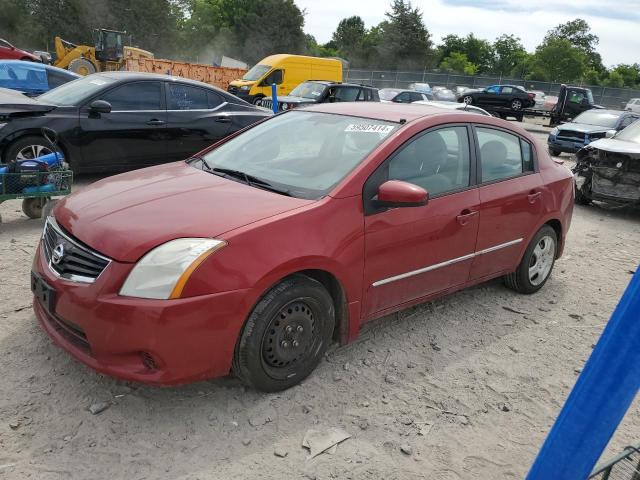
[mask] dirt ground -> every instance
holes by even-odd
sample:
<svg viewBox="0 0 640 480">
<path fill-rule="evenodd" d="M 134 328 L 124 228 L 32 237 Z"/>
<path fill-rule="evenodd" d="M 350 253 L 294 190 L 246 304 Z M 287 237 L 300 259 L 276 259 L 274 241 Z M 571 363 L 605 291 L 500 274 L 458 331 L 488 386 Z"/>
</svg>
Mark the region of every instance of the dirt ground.
<svg viewBox="0 0 640 480">
<path fill-rule="evenodd" d="M 246 389 L 235 379 L 220 379 L 177 388 L 155 388 L 121 382 L 96 374 L 53 345 L 37 324 L 30 307 L 29 268 L 41 231 L 43 221 L 24 218 L 18 201 L 0 205 L 0 232 L 0 478 L 15 479 L 274 479 L 522 479 L 638 263 L 640 248 L 640 212 L 613 211 L 594 206 L 576 208 L 565 252 L 543 290 L 533 296 L 520 296 L 494 281 L 365 325 L 356 343 L 331 350 L 316 371 L 303 384 L 280 394 L 263 394 Z M 306 430 L 339 427 L 352 435 L 334 451 L 309 460 L 301 444 Z M 640 403 L 636 399 L 604 455 L 616 454 L 623 446 L 640 441 Z M 89 407 L 105 401 L 106 410 L 92 415 Z"/>
</svg>

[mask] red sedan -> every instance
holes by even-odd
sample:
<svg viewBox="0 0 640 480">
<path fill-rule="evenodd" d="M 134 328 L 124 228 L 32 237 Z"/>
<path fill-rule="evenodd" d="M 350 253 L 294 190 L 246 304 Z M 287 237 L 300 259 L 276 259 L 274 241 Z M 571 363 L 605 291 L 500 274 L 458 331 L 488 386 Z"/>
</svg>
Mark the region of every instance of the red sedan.
<svg viewBox="0 0 640 480">
<path fill-rule="evenodd" d="M 330 342 L 353 342 L 363 322 L 496 277 L 504 277 L 507 286 L 523 293 L 535 293 L 548 279 L 556 259 L 562 254 L 573 206 L 573 183 L 569 170 L 553 161 L 522 128 L 492 117 L 422 105 L 361 103 L 323 104 L 281 114 L 226 139 L 190 160 L 141 170 L 102 180 L 62 201 L 48 220 L 33 264 L 32 283 L 35 313 L 48 334 L 73 356 L 96 370 L 121 378 L 155 384 L 178 384 L 234 373 L 249 385 L 269 392 L 291 387 L 313 372 Z"/>
<path fill-rule="evenodd" d="M 29 52 L 20 49 L 14 46 L 7 41 L 0 38 L 0 59 L 13 59 L 29 61 L 40 62 L 43 60 L 41 58 Z"/>
</svg>

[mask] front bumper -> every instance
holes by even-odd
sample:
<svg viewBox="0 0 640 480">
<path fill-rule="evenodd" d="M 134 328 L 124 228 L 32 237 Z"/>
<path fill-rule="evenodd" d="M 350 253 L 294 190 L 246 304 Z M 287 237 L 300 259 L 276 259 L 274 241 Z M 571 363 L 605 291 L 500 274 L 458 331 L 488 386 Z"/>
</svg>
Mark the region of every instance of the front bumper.
<svg viewBox="0 0 640 480">
<path fill-rule="evenodd" d="M 113 261 L 93 284 L 82 284 L 61 279 L 50 270 L 39 246 L 33 264 L 32 271 L 56 291 L 53 311 L 48 311 L 38 299 L 34 298 L 34 312 L 43 328 L 56 343 L 81 362 L 98 371 L 118 378 L 151 384 L 166 385 L 186 383 L 229 374 L 235 345 L 246 314 L 246 289 L 175 300 L 156 300 L 122 297 L 116 293 L 133 265 Z"/>
<path fill-rule="evenodd" d="M 585 140 L 575 140 L 561 139 L 557 137 L 549 135 L 547 143 L 550 149 L 558 150 L 562 152 L 575 153 L 588 144 Z"/>
</svg>

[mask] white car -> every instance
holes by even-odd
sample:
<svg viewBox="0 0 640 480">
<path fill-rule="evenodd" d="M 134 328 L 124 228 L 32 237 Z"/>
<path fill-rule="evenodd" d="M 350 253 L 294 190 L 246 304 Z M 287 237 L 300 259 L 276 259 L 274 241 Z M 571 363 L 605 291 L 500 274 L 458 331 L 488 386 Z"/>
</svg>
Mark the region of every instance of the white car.
<svg viewBox="0 0 640 480">
<path fill-rule="evenodd" d="M 640 98 L 631 98 L 625 107 L 625 110 L 640 113 Z"/>
<path fill-rule="evenodd" d="M 417 101 L 413 104 L 422 104 L 427 105 L 453 110 L 464 110 L 469 112 L 481 114 L 482 115 L 491 116 L 491 114 L 485 110 L 479 107 L 465 104 L 466 103 L 456 103 L 444 101 Z"/>
</svg>

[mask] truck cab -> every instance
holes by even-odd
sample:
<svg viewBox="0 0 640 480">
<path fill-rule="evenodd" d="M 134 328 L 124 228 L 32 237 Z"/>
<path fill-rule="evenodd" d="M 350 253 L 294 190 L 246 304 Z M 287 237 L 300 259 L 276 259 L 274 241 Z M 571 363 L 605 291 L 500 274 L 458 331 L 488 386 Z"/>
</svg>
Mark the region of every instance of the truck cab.
<svg viewBox="0 0 640 480">
<path fill-rule="evenodd" d="M 595 108 L 599 109 L 604 108 L 595 104 L 592 92 L 589 88 L 561 85 L 557 103 L 550 112 L 550 126 L 553 127 L 565 122 L 570 121 L 582 112 Z"/>
<path fill-rule="evenodd" d="M 242 99 L 251 103 L 256 104 L 263 98 L 271 95 L 272 84 L 276 84 L 278 96 L 288 95 L 297 85 L 309 80 L 324 80 L 338 82 L 342 82 L 342 63 L 339 59 L 323 58 L 284 54 L 279 54 L 266 57 L 253 67 L 240 79 L 230 82 L 228 91 Z"/>
</svg>

